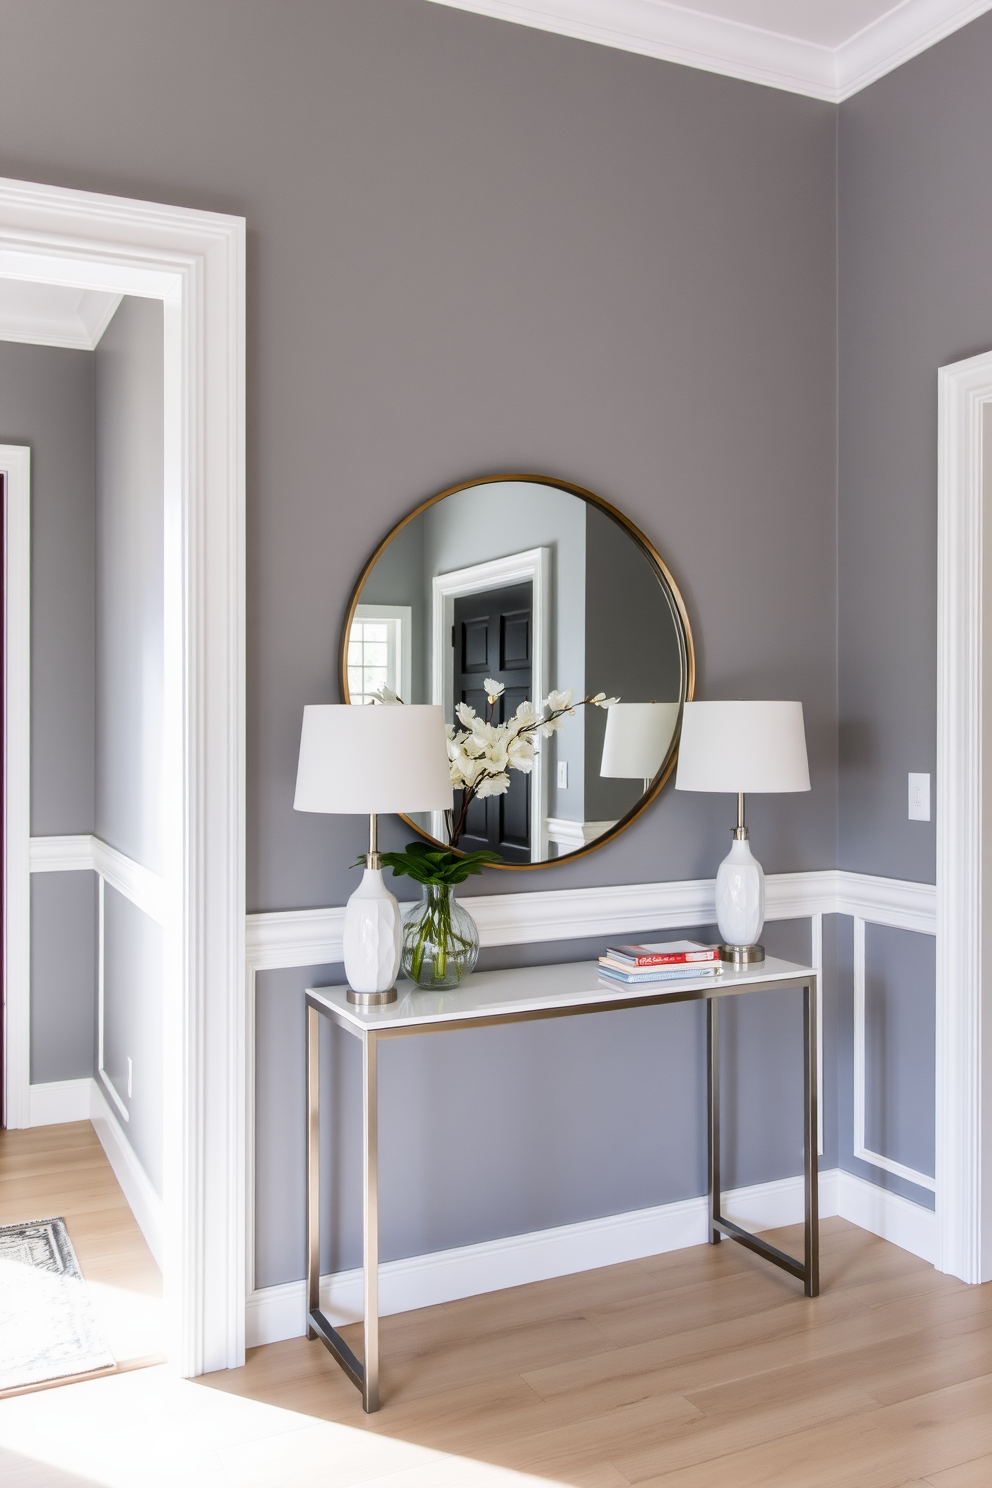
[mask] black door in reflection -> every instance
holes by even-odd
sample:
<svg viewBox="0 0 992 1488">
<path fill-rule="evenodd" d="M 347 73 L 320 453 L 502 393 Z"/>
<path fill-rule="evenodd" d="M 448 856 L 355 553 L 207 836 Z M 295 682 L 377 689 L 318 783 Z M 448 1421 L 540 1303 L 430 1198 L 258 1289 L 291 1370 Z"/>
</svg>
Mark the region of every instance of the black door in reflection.
<svg viewBox="0 0 992 1488">
<path fill-rule="evenodd" d="M 490 678 L 503 683 L 505 690 L 496 705 L 493 721 L 500 724 L 513 715 L 521 701 L 532 700 L 532 584 L 527 582 L 455 599 L 454 610 L 454 653 L 453 680 L 454 702 L 466 701 L 482 717 L 489 717 L 484 680 Z M 473 801 L 458 847 L 467 852 L 487 848 L 499 853 L 506 862 L 530 863 L 531 777 L 519 771 L 510 771 L 510 789 L 503 795 Z M 461 792 L 455 792 L 455 819 L 461 809 Z"/>
</svg>

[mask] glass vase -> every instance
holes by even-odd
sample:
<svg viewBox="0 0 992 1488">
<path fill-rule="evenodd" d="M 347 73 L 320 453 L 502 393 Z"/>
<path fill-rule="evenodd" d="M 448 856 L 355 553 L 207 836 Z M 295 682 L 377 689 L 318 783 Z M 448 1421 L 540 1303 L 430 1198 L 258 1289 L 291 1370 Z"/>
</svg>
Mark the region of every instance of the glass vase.
<svg viewBox="0 0 992 1488">
<path fill-rule="evenodd" d="M 478 927 L 470 914 L 454 897 L 452 885 L 423 885 L 423 899 L 404 915 L 401 971 L 420 988 L 438 990 L 456 987 L 472 971 L 478 958 L 479 946 Z"/>
</svg>

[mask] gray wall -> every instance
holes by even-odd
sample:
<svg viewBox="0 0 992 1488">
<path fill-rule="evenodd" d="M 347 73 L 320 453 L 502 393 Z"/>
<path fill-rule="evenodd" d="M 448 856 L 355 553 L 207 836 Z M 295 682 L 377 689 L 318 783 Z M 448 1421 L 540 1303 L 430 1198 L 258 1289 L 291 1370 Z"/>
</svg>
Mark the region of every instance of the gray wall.
<svg viewBox="0 0 992 1488">
<path fill-rule="evenodd" d="M 934 882 L 935 826 L 907 821 L 907 772 L 935 771 L 937 368 L 988 349 L 992 342 L 992 296 L 989 292 L 988 244 L 992 235 L 992 15 L 985 15 L 839 107 L 840 472 L 839 501 L 840 788 L 839 861 L 844 868 Z"/>
<path fill-rule="evenodd" d="M 163 833 L 162 802 L 164 486 L 163 407 L 164 351 L 162 302 L 125 296 L 95 351 L 97 565 L 96 573 L 96 833 L 102 839 L 153 871 L 162 872 Z M 160 1187 L 162 1159 L 162 933 L 157 924 L 108 886 L 105 891 L 104 952 L 104 1049 L 106 1073 L 129 1112 L 127 1136 L 153 1184 Z M 127 1057 L 133 1061 L 133 1096 L 127 1096 Z"/>
<path fill-rule="evenodd" d="M 163 1032 L 163 936 L 161 927 L 110 886 L 106 884 L 104 916 L 104 1068 L 129 1116 L 125 1133 L 154 1187 L 162 1193 L 163 1098 L 162 1038 Z M 127 1060 L 132 1059 L 132 1089 L 129 1095 Z"/>
<path fill-rule="evenodd" d="M 570 476 L 620 504 L 671 560 L 699 635 L 700 693 L 802 696 L 808 710 L 815 788 L 808 797 L 755 803 L 754 848 L 772 869 L 816 868 L 832 862 L 835 826 L 834 189 L 836 111 L 827 104 L 413 0 L 289 0 L 282 4 L 181 0 L 137 8 L 126 0 L 47 0 L 30 7 L 5 0 L 4 50 L 17 57 L 0 100 L 0 171 L 7 175 L 245 214 L 249 223 L 249 910 L 342 903 L 363 825 L 292 812 L 301 707 L 334 696 L 328 679 L 350 587 L 361 561 L 391 524 L 420 498 L 470 474 L 522 467 Z M 723 845 L 727 803 L 667 795 L 641 823 L 598 855 L 537 874 L 499 876 L 501 889 L 702 875 Z"/>
<path fill-rule="evenodd" d="M 27 445 L 31 451 L 31 559 L 32 777 L 31 830 L 34 835 L 89 833 L 94 825 L 94 493 L 93 356 L 83 351 L 0 342 L 0 443 Z M 95 1021 L 94 887 L 91 874 L 72 873 L 35 877 L 32 883 L 32 1027 L 31 1078 L 36 1081 L 71 1079 L 92 1072 Z"/>
<path fill-rule="evenodd" d="M 806 707 L 814 788 L 808 796 L 756 801 L 751 816 L 753 848 L 770 871 L 827 867 L 835 860 L 835 109 L 818 102 L 413 0 L 168 1 L 138 8 L 124 0 L 43 0 L 31 6 L 2 0 L 5 52 L 18 58 L 0 96 L 0 174 L 244 214 L 248 221 L 248 910 L 341 904 L 355 883 L 347 867 L 363 844 L 362 821 L 293 813 L 292 803 L 302 706 L 331 699 L 338 634 L 356 571 L 384 533 L 421 498 L 471 475 L 521 468 L 569 477 L 622 506 L 672 564 L 696 630 L 700 696 L 801 696 Z M 614 1163 L 591 1116 L 572 1137 L 537 1106 L 529 1139 L 505 1083 L 519 1095 L 546 1049 L 548 1031 L 526 1028 L 520 1037 L 414 1051 L 406 1088 L 424 1095 L 408 1117 L 417 1127 L 420 1200 L 404 1218 L 395 1144 L 384 1149 L 385 1252 L 587 1216 L 701 1188 L 702 1135 L 695 1087 L 649 1085 L 644 1043 L 614 1020 L 567 1032 L 548 1101 L 579 1115 L 592 1068 L 646 1073 L 628 1108 L 667 1117 L 670 1130 Z M 301 1057 L 298 992 L 261 993 L 258 1094 L 271 1152 L 260 1168 L 259 1219 L 283 1237 L 262 1250 L 261 1281 L 301 1275 L 299 1232 Z M 477 882 L 487 892 L 709 875 L 724 852 L 731 802 L 668 792 L 621 840 L 573 864 Z M 446 1150 L 463 1130 L 489 1141 L 500 1180 L 460 1198 Z M 772 1123 L 768 1143 L 738 1155 L 736 1173 L 770 1176 L 796 1169 L 793 1137 L 782 1147 Z M 673 1014 L 679 1042 L 655 1046 L 672 1076 L 699 1053 L 692 1018 Z M 794 1029 L 776 1018 L 757 1041 L 769 1072 L 787 1067 Z M 589 953 L 581 943 L 514 950 L 517 961 Z M 385 846 L 403 843 L 407 829 L 384 823 Z M 600 1154 L 593 1177 L 584 1139 Z"/>
<path fill-rule="evenodd" d="M 385 531 L 420 498 L 471 474 L 522 468 L 559 474 L 595 489 L 627 511 L 672 564 L 696 630 L 700 696 L 801 696 L 806 708 L 814 788 L 808 796 L 755 801 L 751 816 L 754 850 L 770 870 L 820 868 L 836 860 L 835 109 L 815 101 L 411 0 L 166 1 L 159 5 L 2 0 L 5 51 L 17 58 L 0 97 L 0 173 L 246 215 L 249 223 L 248 351 L 249 911 L 341 903 L 354 885 L 346 867 L 362 844 L 363 823 L 292 812 L 301 707 L 330 699 L 338 632 L 356 570 Z M 700 1190 L 701 1125 L 695 1087 L 651 1085 L 642 1041 L 607 1020 L 566 1033 L 549 1102 L 579 1115 L 590 1069 L 643 1070 L 627 1111 L 669 1118 L 662 1158 L 654 1141 L 611 1163 L 595 1120 L 570 1137 L 537 1106 L 529 1139 L 505 1083 L 521 1094 L 546 1048 L 547 1029 L 496 1039 L 415 1051 L 406 1087 L 417 1095 L 419 1191 L 435 1205 L 402 1211 L 396 1147 L 384 1149 L 385 1252 L 559 1221 Z M 709 875 L 724 850 L 731 802 L 668 792 L 622 839 L 578 863 L 473 884 L 481 892 Z M 259 1280 L 298 1275 L 301 1044 L 291 1019 L 300 997 L 286 983 L 281 1009 L 261 995 L 258 1093 L 272 1147 L 260 1184 L 260 1222 L 278 1228 Z M 735 1180 L 796 1170 L 791 1091 L 774 1083 L 792 1055 L 793 1024 L 755 1011 L 761 1034 L 741 1028 L 738 1049 L 762 1053 L 753 1125 L 732 1164 Z M 458 1196 L 460 1130 L 491 1141 L 500 1181 Z M 590 952 L 580 943 L 515 950 L 518 961 Z M 694 1068 L 699 1030 L 679 1022 L 680 1069 Z M 388 823 L 385 845 L 404 841 L 405 828 Z M 341 1232 L 343 1264 L 355 1255 L 348 1231 Z M 677 1062 L 658 1027 L 666 1071 Z M 587 1143 L 604 1159 L 591 1176 Z"/>
<path fill-rule="evenodd" d="M 124 297 L 95 352 L 97 539 L 96 590 L 96 832 L 103 840 L 151 870 L 162 872 L 163 836 L 162 805 L 164 510 L 163 314 L 161 301 Z"/>
<path fill-rule="evenodd" d="M 0 443 L 28 445 L 31 449 L 32 635 L 32 783 L 31 828 L 34 835 L 85 833 L 93 830 L 94 788 L 94 494 L 93 355 L 84 351 L 0 342 Z"/>
</svg>

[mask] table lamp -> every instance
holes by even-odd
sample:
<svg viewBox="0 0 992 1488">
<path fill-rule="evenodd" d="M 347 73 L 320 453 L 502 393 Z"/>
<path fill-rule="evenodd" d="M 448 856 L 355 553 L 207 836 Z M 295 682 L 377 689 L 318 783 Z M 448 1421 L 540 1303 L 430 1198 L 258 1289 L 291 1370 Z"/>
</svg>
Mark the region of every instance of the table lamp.
<svg viewBox="0 0 992 1488">
<path fill-rule="evenodd" d="M 810 787 L 801 702 L 786 701 L 687 702 L 685 703 L 675 789 L 738 794 L 738 816 L 731 851 L 718 868 L 716 883 L 717 924 L 725 943 L 720 946 L 721 959 L 739 965 L 764 960 L 764 948 L 757 943 L 763 925 L 765 901 L 764 873 L 751 853 L 745 823 L 745 794 L 805 791 Z"/>
<path fill-rule="evenodd" d="M 645 793 L 660 769 L 670 748 L 677 723 L 680 704 L 668 702 L 629 703 L 615 702 L 608 707 L 600 775 L 609 778 L 643 779 Z"/>
<path fill-rule="evenodd" d="M 360 1005 L 385 1004 L 397 999 L 395 983 L 401 956 L 401 913 L 396 899 L 384 884 L 377 844 L 377 813 L 387 812 L 445 811 L 453 806 L 442 707 L 429 705 L 306 705 L 305 706 L 294 804 L 296 810 L 337 814 L 370 814 L 369 846 L 363 878 L 346 905 L 343 938 L 343 959 L 348 982 L 348 1002 Z"/>
</svg>

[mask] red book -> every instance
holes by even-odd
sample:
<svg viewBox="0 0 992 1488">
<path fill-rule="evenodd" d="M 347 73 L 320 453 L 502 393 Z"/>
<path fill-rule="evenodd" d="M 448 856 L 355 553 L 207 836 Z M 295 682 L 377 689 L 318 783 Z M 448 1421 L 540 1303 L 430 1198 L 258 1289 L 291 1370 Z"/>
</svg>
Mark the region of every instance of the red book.
<svg viewBox="0 0 992 1488">
<path fill-rule="evenodd" d="M 638 967 L 714 962 L 719 959 L 718 947 L 688 940 L 608 947 L 606 955 L 613 960 Z"/>
</svg>

